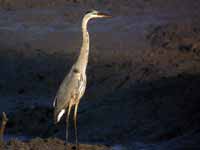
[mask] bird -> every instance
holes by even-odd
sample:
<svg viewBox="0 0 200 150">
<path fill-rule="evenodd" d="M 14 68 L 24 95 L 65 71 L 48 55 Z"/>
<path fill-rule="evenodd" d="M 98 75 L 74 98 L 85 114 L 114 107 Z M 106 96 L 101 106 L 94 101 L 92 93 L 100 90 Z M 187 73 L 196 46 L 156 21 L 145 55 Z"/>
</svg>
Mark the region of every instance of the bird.
<svg viewBox="0 0 200 150">
<path fill-rule="evenodd" d="M 78 141 L 77 124 L 77 112 L 80 101 L 80 100 L 83 96 L 85 92 L 87 79 L 86 72 L 86 70 L 88 62 L 89 51 L 90 43 L 88 30 L 87 28 L 89 20 L 96 18 L 109 18 L 112 16 L 107 13 L 100 12 L 96 10 L 87 11 L 82 20 L 82 44 L 79 55 L 76 62 L 73 64 L 69 72 L 60 85 L 53 102 L 54 112 L 54 122 L 55 124 L 59 122 L 64 114 L 66 114 L 66 139 L 65 144 L 67 148 L 68 142 L 68 137 L 69 119 L 71 108 L 74 107 L 74 114 L 73 116 L 75 133 L 76 147 L 76 149 L 79 149 Z"/>
</svg>

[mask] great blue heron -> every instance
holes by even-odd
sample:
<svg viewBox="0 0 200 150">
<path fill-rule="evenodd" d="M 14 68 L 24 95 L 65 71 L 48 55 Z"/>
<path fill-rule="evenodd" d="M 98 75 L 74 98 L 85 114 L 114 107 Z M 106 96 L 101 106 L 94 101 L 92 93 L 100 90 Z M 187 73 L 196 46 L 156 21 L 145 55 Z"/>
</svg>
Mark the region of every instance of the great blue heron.
<svg viewBox="0 0 200 150">
<path fill-rule="evenodd" d="M 87 12 L 83 18 L 82 23 L 82 29 L 83 39 L 79 57 L 75 63 L 72 67 L 69 73 L 61 84 L 57 93 L 54 100 L 54 119 L 55 123 L 58 123 L 65 112 L 66 112 L 66 146 L 67 148 L 68 138 L 68 125 L 70 113 L 72 106 L 75 106 L 74 113 L 74 126 L 75 130 L 76 146 L 78 150 L 78 145 L 77 124 L 77 111 L 79 104 L 80 100 L 84 93 L 86 88 L 86 68 L 88 63 L 89 45 L 89 34 L 87 30 L 87 24 L 90 19 L 95 18 L 111 17 L 111 16 L 105 13 L 101 13 L 95 10 L 91 11 Z"/>
</svg>

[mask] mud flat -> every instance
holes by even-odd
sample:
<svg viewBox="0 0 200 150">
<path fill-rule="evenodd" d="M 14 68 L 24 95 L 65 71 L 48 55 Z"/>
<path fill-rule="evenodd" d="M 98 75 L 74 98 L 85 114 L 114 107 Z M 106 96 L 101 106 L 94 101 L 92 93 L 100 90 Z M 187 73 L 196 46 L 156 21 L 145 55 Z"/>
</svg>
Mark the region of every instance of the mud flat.
<svg viewBox="0 0 200 150">
<path fill-rule="evenodd" d="M 65 147 L 64 142 L 58 139 L 46 139 L 36 138 L 27 142 L 23 142 L 16 140 L 12 140 L 5 144 L 1 144 L 0 147 L 3 150 L 23 150 L 31 150 L 29 149 L 38 150 L 65 150 Z M 105 146 L 100 145 L 96 145 L 80 144 L 79 146 L 80 150 L 110 150 L 110 148 Z M 69 143 L 68 148 L 70 150 L 76 149 L 74 145 L 70 145 Z"/>
</svg>

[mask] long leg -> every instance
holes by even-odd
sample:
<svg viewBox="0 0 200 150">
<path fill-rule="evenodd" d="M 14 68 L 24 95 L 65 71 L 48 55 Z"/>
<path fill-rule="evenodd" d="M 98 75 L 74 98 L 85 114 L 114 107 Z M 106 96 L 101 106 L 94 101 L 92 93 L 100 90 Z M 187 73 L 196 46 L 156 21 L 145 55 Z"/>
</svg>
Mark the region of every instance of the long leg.
<svg viewBox="0 0 200 150">
<path fill-rule="evenodd" d="M 69 118 L 72 105 L 72 104 L 71 100 L 68 107 L 68 110 L 66 118 L 66 148 L 67 150 L 68 140 L 68 134 L 69 122 Z"/>
<path fill-rule="evenodd" d="M 74 123 L 75 133 L 76 145 L 76 149 L 78 150 L 79 149 L 78 140 L 77 126 L 77 112 L 79 103 L 77 103 L 75 104 L 74 115 Z"/>
</svg>

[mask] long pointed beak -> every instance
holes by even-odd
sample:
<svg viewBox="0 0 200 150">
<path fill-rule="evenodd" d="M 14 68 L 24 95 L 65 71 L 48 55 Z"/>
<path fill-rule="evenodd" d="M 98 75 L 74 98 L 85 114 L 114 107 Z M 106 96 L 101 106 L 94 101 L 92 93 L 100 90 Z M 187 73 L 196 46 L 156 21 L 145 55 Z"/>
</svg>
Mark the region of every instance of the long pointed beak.
<svg viewBox="0 0 200 150">
<path fill-rule="evenodd" d="M 104 18 L 102 17 L 107 18 L 111 18 L 112 16 L 106 13 L 98 13 L 98 16 Z"/>
</svg>

